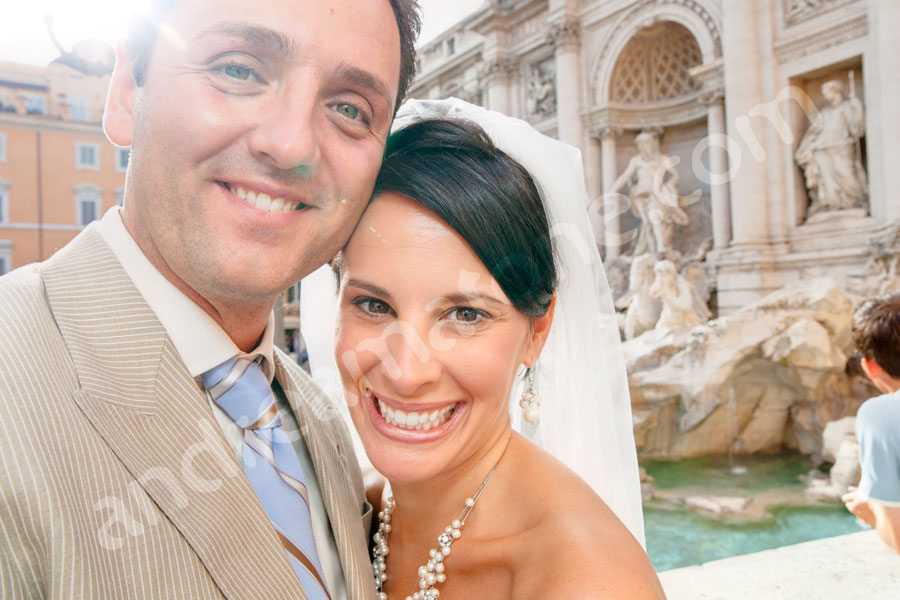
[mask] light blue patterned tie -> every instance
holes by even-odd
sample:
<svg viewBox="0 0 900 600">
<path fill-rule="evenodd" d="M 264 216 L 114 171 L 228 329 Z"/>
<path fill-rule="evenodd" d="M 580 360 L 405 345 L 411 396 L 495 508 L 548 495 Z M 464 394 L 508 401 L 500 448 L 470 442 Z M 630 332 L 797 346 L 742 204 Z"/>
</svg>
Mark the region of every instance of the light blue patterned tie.
<svg viewBox="0 0 900 600">
<path fill-rule="evenodd" d="M 243 469 L 273 525 L 310 600 L 324 600 L 330 598 L 314 542 L 306 486 L 301 466 L 291 442 L 283 430 L 271 386 L 256 360 L 234 358 L 203 374 L 202 379 L 212 398 L 244 431 L 242 454 Z"/>
</svg>

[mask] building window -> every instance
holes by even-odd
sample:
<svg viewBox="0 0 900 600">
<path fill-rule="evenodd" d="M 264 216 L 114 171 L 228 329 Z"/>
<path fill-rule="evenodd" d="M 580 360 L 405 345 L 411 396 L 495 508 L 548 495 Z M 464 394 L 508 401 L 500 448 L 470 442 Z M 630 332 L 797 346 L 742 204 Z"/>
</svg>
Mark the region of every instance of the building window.
<svg viewBox="0 0 900 600">
<path fill-rule="evenodd" d="M 47 110 L 47 106 L 46 99 L 42 96 L 27 95 L 25 98 L 25 108 L 26 114 L 46 114 Z"/>
<path fill-rule="evenodd" d="M 8 158 L 7 153 L 7 146 L 8 134 L 5 132 L 0 132 L 0 162 L 7 162 Z"/>
<path fill-rule="evenodd" d="M 91 184 L 81 184 L 75 187 L 76 222 L 79 227 L 85 227 L 93 221 L 100 217 L 102 188 Z"/>
<path fill-rule="evenodd" d="M 116 172 L 126 172 L 130 158 L 130 148 L 116 148 Z"/>
<path fill-rule="evenodd" d="M 455 39 L 456 38 L 450 38 L 447 42 L 447 47 L 448 55 L 454 55 L 456 50 Z"/>
<path fill-rule="evenodd" d="M 69 118 L 71 121 L 82 122 L 87 122 L 87 103 L 85 99 L 80 97 L 68 97 L 69 113 Z"/>
<path fill-rule="evenodd" d="M 12 242 L 5 240 L 0 240 L 0 276 L 4 275 L 12 270 L 12 249 L 13 245 Z"/>
<path fill-rule="evenodd" d="M 9 216 L 10 196 L 9 191 L 11 183 L 1 178 L 0 179 L 0 224 L 4 224 L 9 223 Z"/>
<path fill-rule="evenodd" d="M 417 60 L 415 64 L 416 66 L 416 72 L 417 74 L 421 74 L 422 72 L 422 62 L 421 60 Z"/>
<path fill-rule="evenodd" d="M 95 143 L 75 142 L 76 158 L 76 169 L 85 170 L 100 170 L 100 144 Z"/>
<path fill-rule="evenodd" d="M 124 203 L 124 199 L 125 191 L 124 186 L 116 189 L 114 193 L 115 195 L 115 201 L 117 205 L 121 207 Z"/>
</svg>

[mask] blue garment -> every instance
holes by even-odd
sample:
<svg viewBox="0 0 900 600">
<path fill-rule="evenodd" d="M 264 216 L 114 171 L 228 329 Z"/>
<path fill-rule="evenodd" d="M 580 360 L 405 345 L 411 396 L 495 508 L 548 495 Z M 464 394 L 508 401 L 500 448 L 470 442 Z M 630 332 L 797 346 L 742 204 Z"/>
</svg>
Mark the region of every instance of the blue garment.
<svg viewBox="0 0 900 600">
<path fill-rule="evenodd" d="M 859 443 L 859 455 L 862 473 L 859 489 L 867 497 L 882 502 L 900 505 L 900 391 L 868 399 L 859 409 L 855 426 L 857 439 Z"/>
</svg>

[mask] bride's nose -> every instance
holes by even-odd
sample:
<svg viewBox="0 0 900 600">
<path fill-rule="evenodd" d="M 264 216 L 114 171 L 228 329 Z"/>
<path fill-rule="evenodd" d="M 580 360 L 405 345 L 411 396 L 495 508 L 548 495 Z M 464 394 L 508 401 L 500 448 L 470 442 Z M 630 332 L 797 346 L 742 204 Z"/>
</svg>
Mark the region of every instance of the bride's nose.
<svg viewBox="0 0 900 600">
<path fill-rule="evenodd" d="M 402 335 L 393 335 L 387 342 L 387 355 L 382 358 L 381 368 L 387 378 L 391 383 L 398 394 L 405 396 L 413 396 L 423 387 L 436 382 L 440 379 L 441 367 L 439 359 L 433 348 L 424 342 L 424 338 L 411 328 L 406 328 Z"/>
</svg>

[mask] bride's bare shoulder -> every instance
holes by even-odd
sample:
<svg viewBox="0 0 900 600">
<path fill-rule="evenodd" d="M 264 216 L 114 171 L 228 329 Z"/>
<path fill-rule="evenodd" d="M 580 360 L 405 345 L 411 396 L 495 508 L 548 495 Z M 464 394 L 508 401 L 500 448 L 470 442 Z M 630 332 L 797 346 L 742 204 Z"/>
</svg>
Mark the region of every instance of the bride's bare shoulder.
<svg viewBox="0 0 900 600">
<path fill-rule="evenodd" d="M 590 487 L 563 465 L 535 446 L 524 451 L 529 458 L 531 474 L 521 479 L 524 491 L 534 499 L 533 527 L 523 534 L 518 548 L 514 579 L 515 597 L 524 599 L 558 597 L 647 600 L 665 597 L 654 570 L 642 547 L 615 515 Z"/>
</svg>

